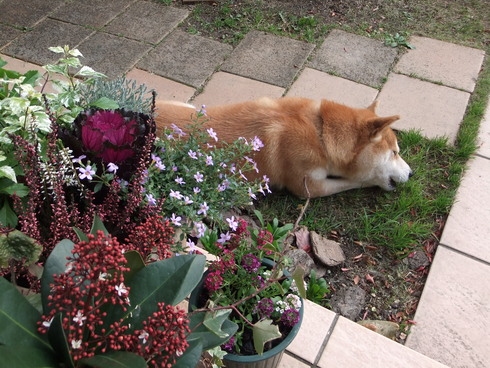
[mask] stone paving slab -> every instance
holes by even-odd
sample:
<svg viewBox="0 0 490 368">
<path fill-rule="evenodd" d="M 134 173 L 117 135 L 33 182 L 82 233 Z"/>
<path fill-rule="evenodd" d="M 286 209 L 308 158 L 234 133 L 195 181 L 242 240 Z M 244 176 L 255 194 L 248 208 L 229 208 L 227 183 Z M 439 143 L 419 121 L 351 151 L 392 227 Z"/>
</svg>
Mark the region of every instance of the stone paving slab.
<svg viewBox="0 0 490 368">
<path fill-rule="evenodd" d="M 489 97 L 485 114 L 481 122 L 480 127 L 478 138 L 479 147 L 477 153 L 480 155 L 490 159 L 490 97 Z"/>
<path fill-rule="evenodd" d="M 410 43 L 416 48 L 407 51 L 400 59 L 393 70 L 408 75 L 412 74 L 434 82 L 440 82 L 445 85 L 473 92 L 484 58 L 484 51 L 424 37 L 414 37 L 410 38 Z"/>
<path fill-rule="evenodd" d="M 293 341 L 286 350 L 311 363 L 315 363 L 316 357 L 320 352 L 324 341 L 327 336 L 332 325 L 335 319 L 335 313 L 320 306 L 308 300 L 306 300 L 303 320 L 299 332 Z"/>
<path fill-rule="evenodd" d="M 160 100 L 170 100 L 182 102 L 188 102 L 195 92 L 194 88 L 185 85 L 139 69 L 134 68 L 130 72 L 126 74 L 127 78 L 137 81 L 137 83 L 145 85 L 149 90 L 153 89 L 157 94 L 156 98 Z"/>
<path fill-rule="evenodd" d="M 155 44 L 162 40 L 168 34 L 181 22 L 188 16 L 189 12 L 183 9 L 166 6 L 162 6 L 162 4 L 148 1 L 136 1 L 120 15 L 113 20 L 110 24 L 105 27 L 106 32 L 123 35 L 127 37 L 148 42 Z"/>
<path fill-rule="evenodd" d="M 60 55 L 49 51 L 49 47 L 69 45 L 70 47 L 74 47 L 87 37 L 93 32 L 87 28 L 51 19 L 46 19 L 40 23 L 30 32 L 19 37 L 8 46 L 2 50 L 3 53 L 17 58 L 37 64 L 42 65 L 55 62 L 59 59 Z"/>
<path fill-rule="evenodd" d="M 364 108 L 370 105 L 375 99 L 378 93 L 378 90 L 362 84 L 357 83 L 341 78 L 310 68 L 305 68 L 298 78 L 293 84 L 287 94 L 287 96 L 298 97 L 304 97 L 317 100 L 326 99 L 332 100 L 352 107 Z"/>
<path fill-rule="evenodd" d="M 490 357 L 489 353 L 490 341 L 490 289 L 488 285 L 490 270 L 490 265 L 458 253 L 443 246 L 439 246 L 437 251 L 414 318 L 416 323 L 412 328 L 406 342 L 407 346 L 425 355 L 454 368 L 463 368 L 490 367 Z"/>
<path fill-rule="evenodd" d="M 34 26 L 38 22 L 46 17 L 46 15 L 55 9 L 63 3 L 63 0 L 21 0 L 23 1 L 15 0 L 5 0 L 0 3 L 0 22 L 5 23 L 19 27 L 25 27 L 29 28 Z"/>
<path fill-rule="evenodd" d="M 15 28 L 1 24 L 0 25 L 0 49 L 6 45 L 17 37 L 23 33 L 23 32 Z"/>
<path fill-rule="evenodd" d="M 318 367 L 322 368 L 341 367 L 398 368 L 444 368 L 446 366 L 400 344 L 368 329 L 344 317 L 339 317 L 332 334 L 318 363 Z"/>
<path fill-rule="evenodd" d="M 279 365 L 280 368 L 308 368 L 311 366 L 298 360 L 294 357 L 285 352 L 282 357 L 280 362 Z"/>
<path fill-rule="evenodd" d="M 180 30 L 176 30 L 168 36 L 147 56 L 142 61 L 138 63 L 138 68 L 146 70 L 162 76 L 188 85 L 197 88 L 201 86 L 213 73 L 216 69 L 232 51 L 232 47 L 207 38 L 189 34 Z"/>
<path fill-rule="evenodd" d="M 216 72 L 207 83 L 203 92 L 196 97 L 192 103 L 198 107 L 202 105 L 212 106 L 242 102 L 249 100 L 254 100 L 264 96 L 274 98 L 278 98 L 282 96 L 285 90 L 281 87 L 275 86 L 254 80 L 223 72 Z"/>
<path fill-rule="evenodd" d="M 84 56 L 82 63 L 91 67 L 97 71 L 105 74 L 111 78 L 121 76 L 133 68 L 137 61 L 151 49 L 150 45 L 133 40 L 105 33 L 99 32 L 94 34 L 77 47 Z"/>
<path fill-rule="evenodd" d="M 490 169 L 490 159 L 479 157 L 473 157 L 469 163 L 469 167 L 465 173 L 456 196 L 455 203 L 452 207 L 441 238 L 440 243 L 490 263 Z M 487 275 L 487 280 L 490 279 Z"/>
<path fill-rule="evenodd" d="M 454 143 L 469 100 L 470 93 L 420 80 L 403 75 L 392 73 L 383 87 L 378 97 L 380 104 L 377 112 L 379 116 L 390 115 L 400 115 L 401 119 L 394 124 L 394 128 L 402 130 L 416 129 L 429 138 L 441 137 L 446 136 L 450 144 Z"/>
<path fill-rule="evenodd" d="M 238 45 L 223 66 L 222 70 L 230 73 L 257 80 L 284 88 L 288 87 L 292 82 L 315 46 L 311 44 L 285 37 L 265 33 L 258 31 L 250 31 Z"/>
<path fill-rule="evenodd" d="M 114 17 L 120 13 L 135 0 L 113 0 L 109 1 L 105 0 L 85 0 L 81 1 L 73 1 L 67 3 L 51 15 L 54 18 L 76 24 L 101 28 L 114 18 Z M 142 24 L 141 27 L 145 27 Z"/>
<path fill-rule="evenodd" d="M 390 69 L 394 62 L 397 55 L 397 49 L 386 46 L 380 41 L 357 35 L 339 30 L 333 30 L 327 37 L 308 66 L 312 68 L 316 69 L 374 87 L 379 87 L 384 81 L 388 74 Z"/>
</svg>

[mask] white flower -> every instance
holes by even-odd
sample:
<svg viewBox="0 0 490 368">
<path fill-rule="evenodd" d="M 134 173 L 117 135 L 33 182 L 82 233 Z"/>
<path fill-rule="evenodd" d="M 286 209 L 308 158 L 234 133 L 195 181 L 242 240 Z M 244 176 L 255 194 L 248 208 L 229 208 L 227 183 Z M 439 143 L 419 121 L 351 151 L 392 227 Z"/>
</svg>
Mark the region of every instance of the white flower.
<svg viewBox="0 0 490 368">
<path fill-rule="evenodd" d="M 121 284 L 117 286 L 116 284 L 115 289 L 119 297 L 124 296 L 126 296 L 129 292 L 128 290 L 122 282 Z"/>
<path fill-rule="evenodd" d="M 113 172 L 115 175 L 116 173 L 119 168 L 117 165 L 111 162 L 111 163 L 108 164 L 107 167 L 108 172 Z"/>
<path fill-rule="evenodd" d="M 170 219 L 172 223 L 176 226 L 181 226 L 181 222 L 179 222 L 183 219 L 179 216 L 175 215 L 175 213 L 172 213 L 172 215 Z"/>
<path fill-rule="evenodd" d="M 54 318 L 53 316 L 49 321 L 43 321 L 42 324 L 45 328 L 49 328 Z"/>
<path fill-rule="evenodd" d="M 147 333 L 144 329 L 143 331 L 138 337 L 138 338 L 143 341 L 141 342 L 146 345 L 147 339 L 149 336 L 148 331 Z"/>
<path fill-rule="evenodd" d="M 172 198 L 178 199 L 179 200 L 183 198 L 183 196 L 179 191 L 175 191 L 171 189 L 170 192 L 169 196 Z"/>
<path fill-rule="evenodd" d="M 81 348 L 82 342 L 82 340 L 72 340 L 71 343 L 72 349 L 76 350 Z"/>
<path fill-rule="evenodd" d="M 84 322 L 87 318 L 88 317 L 85 317 L 81 311 L 78 311 L 76 315 L 73 319 L 73 323 L 74 322 L 79 324 L 79 326 L 82 326 Z"/>
<path fill-rule="evenodd" d="M 238 221 L 236 221 L 234 216 L 230 217 L 232 218 L 227 218 L 226 221 L 227 221 L 229 226 L 232 231 L 236 231 L 239 224 L 238 225 Z"/>
<path fill-rule="evenodd" d="M 259 149 L 264 147 L 264 145 L 260 139 L 256 136 L 255 136 L 252 142 L 252 150 L 255 151 L 259 151 L 261 150 Z"/>
<path fill-rule="evenodd" d="M 209 128 L 208 130 L 207 128 L 207 132 L 211 138 L 213 138 L 217 143 L 218 139 L 216 132 L 214 132 L 213 128 Z"/>
<path fill-rule="evenodd" d="M 220 239 L 217 240 L 217 242 L 223 244 L 221 243 L 225 243 L 231 239 L 231 236 L 229 232 L 225 232 L 227 233 L 221 233 L 220 235 Z"/>
<path fill-rule="evenodd" d="M 198 207 L 200 208 L 197 212 L 197 214 L 203 214 L 201 215 L 206 216 L 209 209 L 209 207 L 206 202 L 204 202 Z"/>
</svg>

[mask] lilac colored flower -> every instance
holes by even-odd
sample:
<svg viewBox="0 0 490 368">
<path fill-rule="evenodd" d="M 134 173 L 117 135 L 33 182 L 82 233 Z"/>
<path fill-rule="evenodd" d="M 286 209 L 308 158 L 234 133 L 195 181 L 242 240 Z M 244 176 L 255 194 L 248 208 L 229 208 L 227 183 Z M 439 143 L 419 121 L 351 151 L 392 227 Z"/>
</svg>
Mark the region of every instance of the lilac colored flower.
<svg viewBox="0 0 490 368">
<path fill-rule="evenodd" d="M 107 166 L 107 171 L 116 174 L 116 173 L 119 168 L 115 163 L 110 162 Z"/>
<path fill-rule="evenodd" d="M 175 180 L 176 183 L 180 185 L 185 185 L 185 182 L 183 178 L 179 177 L 178 176 Z"/>
<path fill-rule="evenodd" d="M 195 178 L 196 182 L 200 183 L 198 182 L 203 182 L 203 178 L 204 178 L 203 174 L 202 174 L 198 172 L 194 175 L 194 180 Z"/>
<path fill-rule="evenodd" d="M 172 215 L 170 219 L 173 225 L 174 224 L 176 226 L 181 226 L 181 222 L 179 222 L 183 219 L 179 216 L 175 216 L 177 215 L 174 213 L 172 213 Z"/>
<path fill-rule="evenodd" d="M 80 172 L 79 176 L 80 180 L 86 179 L 91 180 L 93 179 L 93 175 L 95 175 L 95 171 L 92 169 L 91 165 L 88 165 L 84 168 L 78 168 L 79 172 Z"/>
<path fill-rule="evenodd" d="M 218 187 L 218 191 L 220 192 L 224 191 L 229 188 L 230 184 L 230 183 L 226 178 Z"/>
<path fill-rule="evenodd" d="M 72 161 L 74 163 L 81 163 L 84 158 L 85 160 L 86 156 L 87 155 L 82 155 L 77 158 L 73 158 Z"/>
<path fill-rule="evenodd" d="M 260 318 L 269 318 L 274 311 L 274 302 L 269 298 L 264 298 L 259 301 L 258 302 L 255 308 L 254 312 L 258 314 Z"/>
<path fill-rule="evenodd" d="M 261 263 L 259 259 L 254 255 L 252 253 L 248 253 L 242 257 L 242 259 L 241 263 L 243 267 L 247 272 L 252 273 L 256 273 L 261 265 Z"/>
<path fill-rule="evenodd" d="M 189 150 L 188 152 L 188 156 L 193 159 L 197 159 L 196 160 L 198 159 L 197 154 L 195 151 Z"/>
<path fill-rule="evenodd" d="M 194 201 L 188 196 L 184 196 L 184 204 L 187 205 L 194 203 Z"/>
<path fill-rule="evenodd" d="M 157 204 L 156 201 L 156 200 L 152 194 L 146 194 L 146 198 L 148 202 L 149 205 L 154 206 Z"/>
<path fill-rule="evenodd" d="M 281 318 L 281 322 L 285 325 L 291 327 L 292 327 L 298 323 L 299 319 L 299 311 L 295 309 L 287 309 L 282 313 Z"/>
<path fill-rule="evenodd" d="M 200 204 L 199 209 L 197 212 L 197 214 L 203 214 L 201 215 L 206 216 L 209 209 L 209 207 L 206 202 L 202 202 L 204 203 Z"/>
<path fill-rule="evenodd" d="M 194 242 L 190 240 L 188 240 L 187 242 L 188 248 L 189 246 L 188 253 L 190 254 L 194 254 L 197 250 L 198 252 L 198 248 Z"/>
<path fill-rule="evenodd" d="M 260 151 L 260 149 L 264 147 L 264 145 L 262 141 L 256 136 L 255 136 L 252 142 L 252 150 L 255 151 Z"/>
<path fill-rule="evenodd" d="M 221 244 L 228 242 L 231 238 L 231 234 L 228 232 L 224 233 L 222 233 L 220 234 L 220 238 L 216 241 Z"/>
<path fill-rule="evenodd" d="M 194 194 L 197 194 L 201 192 L 201 189 L 198 187 L 194 187 L 193 190 Z"/>
<path fill-rule="evenodd" d="M 251 198 L 255 200 L 257 200 L 257 199 L 256 195 L 252 192 L 251 188 L 248 188 L 248 193 Z"/>
<path fill-rule="evenodd" d="M 157 167 L 160 171 L 164 171 L 166 169 L 166 165 L 164 164 L 162 163 L 164 162 L 158 161 L 156 162 L 155 163 L 155 167 Z"/>
<path fill-rule="evenodd" d="M 172 171 L 177 172 L 178 171 L 178 167 L 177 166 L 173 166 L 172 169 Z"/>
<path fill-rule="evenodd" d="M 232 218 L 226 218 L 226 220 L 229 226 L 232 231 L 236 231 L 239 224 L 237 220 L 236 220 L 234 216 L 230 217 Z"/>
<path fill-rule="evenodd" d="M 171 125 L 171 126 L 174 131 L 174 133 L 178 135 L 179 136 L 185 136 L 186 134 L 183 130 L 176 125 L 174 124 Z"/>
<path fill-rule="evenodd" d="M 213 156 L 206 156 L 206 160 L 205 162 L 207 166 L 211 166 L 215 164 L 214 163 L 212 157 Z"/>
<path fill-rule="evenodd" d="M 178 191 L 170 190 L 170 192 L 169 196 L 172 198 L 178 199 L 179 200 L 183 198 L 183 195 Z"/>
<path fill-rule="evenodd" d="M 234 352 L 235 338 L 233 335 L 226 343 L 221 345 L 221 348 L 225 351 L 229 353 L 233 353 Z"/>
<path fill-rule="evenodd" d="M 201 110 L 197 110 L 198 114 L 200 114 L 206 116 L 206 105 L 203 104 L 200 109 Z"/>
<path fill-rule="evenodd" d="M 212 129 L 214 128 L 210 128 L 206 130 L 208 131 L 207 132 L 211 138 L 213 138 L 217 143 L 218 139 L 216 132 Z"/>
<path fill-rule="evenodd" d="M 197 238 L 201 238 L 205 234 L 206 230 L 206 228 L 205 224 L 201 222 L 197 222 L 196 224 L 195 222 L 195 229 L 194 227 L 193 235 L 197 237 Z"/>
</svg>

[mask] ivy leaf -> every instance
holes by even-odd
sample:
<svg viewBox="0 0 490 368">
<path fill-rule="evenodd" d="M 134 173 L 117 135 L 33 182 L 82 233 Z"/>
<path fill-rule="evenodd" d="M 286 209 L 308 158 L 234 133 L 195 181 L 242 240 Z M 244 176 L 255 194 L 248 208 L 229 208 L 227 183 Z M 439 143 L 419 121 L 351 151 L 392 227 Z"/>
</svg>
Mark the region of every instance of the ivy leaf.
<svg viewBox="0 0 490 368">
<path fill-rule="evenodd" d="M 282 336 L 277 325 L 272 325 L 272 320 L 266 319 L 258 322 L 254 324 L 253 331 L 253 337 L 254 347 L 258 354 L 262 356 L 264 349 L 265 342 L 266 343 Z"/>
<path fill-rule="evenodd" d="M 85 366 L 93 367 L 116 368 L 146 368 L 147 366 L 146 362 L 144 358 L 134 353 L 127 352 L 123 351 L 115 351 L 113 352 L 109 352 L 104 354 L 96 355 L 92 357 L 81 360 L 81 363 Z"/>
<path fill-rule="evenodd" d="M 15 286 L 2 277 L 0 277 L 0 327 L 0 345 L 34 347 L 45 349 L 52 349 L 44 337 L 38 334 L 37 329 L 37 323 L 40 318 L 40 314 L 20 293 Z"/>
<path fill-rule="evenodd" d="M 204 350 L 208 350 L 220 345 L 221 345 L 227 341 L 235 334 L 238 329 L 238 325 L 227 318 L 231 311 L 231 310 L 219 316 L 215 324 L 209 322 L 208 312 L 200 312 L 191 315 L 189 326 L 192 332 L 188 340 L 200 339 Z M 205 318 L 208 318 L 208 325 L 204 324 Z"/>
</svg>

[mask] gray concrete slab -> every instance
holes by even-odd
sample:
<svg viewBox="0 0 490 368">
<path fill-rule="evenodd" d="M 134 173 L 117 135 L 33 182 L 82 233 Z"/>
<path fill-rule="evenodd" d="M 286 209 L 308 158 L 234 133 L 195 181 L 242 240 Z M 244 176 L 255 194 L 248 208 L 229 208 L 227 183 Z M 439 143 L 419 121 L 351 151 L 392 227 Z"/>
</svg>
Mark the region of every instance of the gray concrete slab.
<svg viewBox="0 0 490 368">
<path fill-rule="evenodd" d="M 38 22 L 46 17 L 51 12 L 63 3 L 63 0 L 21 0 L 23 1 L 15 0 L 5 0 L 0 3 L 0 22 L 21 27 L 25 27 L 29 28 L 34 26 Z"/>
<path fill-rule="evenodd" d="M 232 51 L 232 47 L 213 40 L 176 30 L 167 37 L 148 55 L 143 60 L 138 63 L 137 67 L 162 76 L 188 85 L 197 88 L 201 86 L 213 73 L 216 69 Z"/>
<path fill-rule="evenodd" d="M 51 19 L 46 19 L 40 23 L 30 32 L 19 37 L 1 51 L 8 55 L 37 64 L 42 65 L 54 62 L 59 59 L 60 55 L 49 51 L 49 47 L 69 45 L 70 47 L 74 47 L 93 32 L 87 28 Z"/>
<path fill-rule="evenodd" d="M 181 22 L 186 18 L 189 13 L 187 10 L 167 6 L 157 3 L 145 1 L 138 1 L 129 7 L 121 14 L 111 21 L 111 23 L 105 27 L 105 31 L 115 34 L 120 34 L 133 39 L 140 40 L 156 44 L 160 41 L 176 27 Z"/>
<path fill-rule="evenodd" d="M 22 31 L 13 27 L 0 24 L 0 50 L 10 42 L 23 33 L 22 32 Z"/>
<path fill-rule="evenodd" d="M 86 40 L 78 47 L 84 56 L 83 63 L 91 67 L 97 71 L 105 74 L 111 78 L 121 76 L 133 68 L 137 61 L 151 49 L 150 45 L 137 41 L 100 32 L 94 34 Z"/>
<path fill-rule="evenodd" d="M 345 78 L 374 87 L 380 87 L 388 75 L 397 55 L 397 50 L 386 46 L 380 41 L 338 30 L 332 30 L 321 46 L 317 51 L 310 64 L 309 67 Z"/>
<path fill-rule="evenodd" d="M 295 40 L 258 31 L 250 31 L 235 49 L 230 57 L 223 66 L 221 70 L 285 88 L 290 85 L 314 48 L 313 44 Z"/>
<path fill-rule="evenodd" d="M 105 0 L 85 0 L 83 1 L 75 1 L 69 2 L 57 10 L 52 16 L 57 19 L 76 24 L 92 26 L 97 28 L 101 28 L 119 14 L 135 0 L 113 0 L 109 1 Z"/>
</svg>

